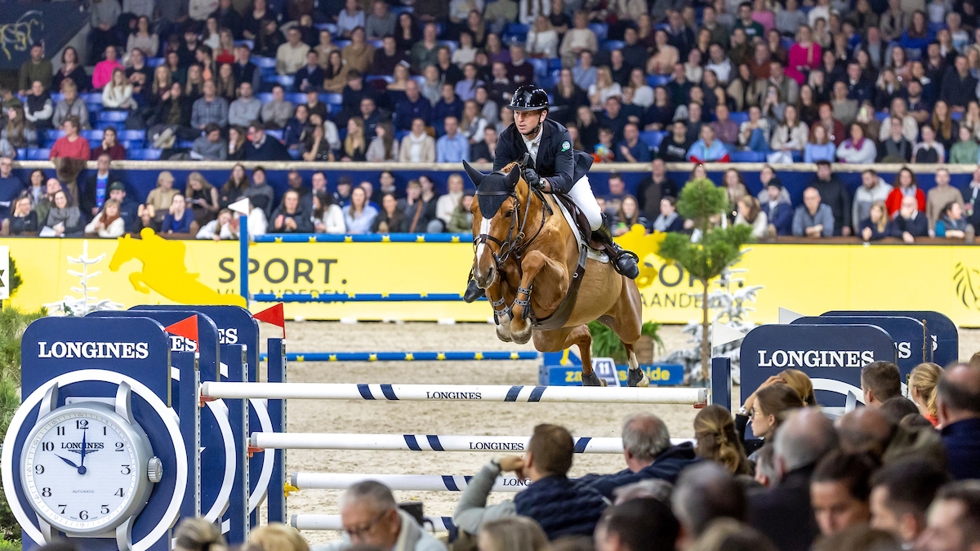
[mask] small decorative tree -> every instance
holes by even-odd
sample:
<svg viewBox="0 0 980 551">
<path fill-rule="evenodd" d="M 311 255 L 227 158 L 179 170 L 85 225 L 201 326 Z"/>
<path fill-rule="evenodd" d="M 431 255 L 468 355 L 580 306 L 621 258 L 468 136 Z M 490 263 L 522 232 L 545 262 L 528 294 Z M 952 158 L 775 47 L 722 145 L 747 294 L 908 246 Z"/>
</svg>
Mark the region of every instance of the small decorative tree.
<svg viewBox="0 0 980 551">
<path fill-rule="evenodd" d="M 703 285 L 702 303 L 701 354 L 702 378 L 707 381 L 710 362 L 709 311 L 709 282 L 722 274 L 725 269 L 734 264 L 741 258 L 743 245 L 750 243 L 752 227 L 746 225 L 718 227 L 717 222 L 726 215 L 730 206 L 725 189 L 716 187 L 709 179 L 699 179 L 685 184 L 677 203 L 677 210 L 680 215 L 694 222 L 695 230 L 693 237 L 677 233 L 668 234 L 662 243 L 658 254 L 666 260 L 676 262 Z"/>
</svg>

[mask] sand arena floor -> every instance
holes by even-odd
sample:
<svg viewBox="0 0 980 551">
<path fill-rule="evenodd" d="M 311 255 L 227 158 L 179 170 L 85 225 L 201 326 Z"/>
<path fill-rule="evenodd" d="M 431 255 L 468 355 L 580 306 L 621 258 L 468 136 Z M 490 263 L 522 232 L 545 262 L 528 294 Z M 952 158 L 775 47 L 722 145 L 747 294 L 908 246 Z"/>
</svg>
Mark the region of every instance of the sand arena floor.
<svg viewBox="0 0 980 551">
<path fill-rule="evenodd" d="M 529 435 L 536 424 L 545 422 L 565 425 L 575 436 L 618 437 L 623 417 L 646 408 L 666 421 L 672 437 L 693 438 L 692 422 L 697 410 L 689 406 L 616 404 L 417 402 L 291 400 L 287 410 L 288 431 L 389 434 L 490 435 Z M 523 346 L 498 341 L 490 324 L 469 324 L 442 326 L 429 323 L 363 323 L 351 325 L 319 322 L 289 323 L 287 327 L 287 351 L 414 351 L 533 350 L 530 344 Z M 537 384 L 537 361 L 484 362 L 463 362 L 290 363 L 287 376 L 290 383 L 397 383 L 530 385 Z M 494 455 L 486 452 L 435 452 L 291 450 L 287 453 L 287 472 L 335 472 L 339 473 L 473 475 Z M 339 491 L 307 490 L 292 494 L 288 500 L 288 513 L 338 514 Z M 451 515 L 459 494 L 450 492 L 395 492 L 399 501 L 424 501 L 426 516 Z M 576 455 L 571 475 L 613 472 L 625 467 L 621 456 L 608 454 Z M 980 349 L 980 330 L 960 330 L 961 359 Z M 668 351 L 688 346 L 679 326 L 666 326 L 661 333 Z M 312 544 L 338 538 L 338 532 L 304 531 L 304 535 Z M 496 494 L 490 499 L 507 499 L 511 494 Z M 265 326 L 263 336 L 275 336 Z"/>
</svg>

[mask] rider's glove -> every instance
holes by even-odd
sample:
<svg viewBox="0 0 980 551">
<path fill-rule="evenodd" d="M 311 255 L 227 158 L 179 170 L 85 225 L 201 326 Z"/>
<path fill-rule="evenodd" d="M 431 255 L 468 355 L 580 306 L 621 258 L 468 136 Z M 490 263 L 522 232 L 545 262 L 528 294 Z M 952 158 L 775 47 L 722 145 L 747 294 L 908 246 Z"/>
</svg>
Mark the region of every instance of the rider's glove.
<svg viewBox="0 0 980 551">
<path fill-rule="evenodd" d="M 540 178 L 540 177 L 533 168 L 526 168 L 524 171 L 524 178 L 530 187 L 534 189 L 543 189 L 544 185 L 544 180 Z"/>
</svg>

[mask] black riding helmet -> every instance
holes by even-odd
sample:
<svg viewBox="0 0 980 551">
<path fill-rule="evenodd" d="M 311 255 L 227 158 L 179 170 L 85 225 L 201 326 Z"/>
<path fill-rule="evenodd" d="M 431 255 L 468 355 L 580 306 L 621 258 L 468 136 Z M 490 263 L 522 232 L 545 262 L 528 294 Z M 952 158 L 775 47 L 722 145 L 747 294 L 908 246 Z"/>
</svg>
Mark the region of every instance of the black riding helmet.
<svg viewBox="0 0 980 551">
<path fill-rule="evenodd" d="M 516 89 L 508 106 L 511 110 L 524 112 L 545 109 L 549 109 L 549 101 L 547 92 L 542 89 L 532 85 L 525 85 Z"/>
</svg>

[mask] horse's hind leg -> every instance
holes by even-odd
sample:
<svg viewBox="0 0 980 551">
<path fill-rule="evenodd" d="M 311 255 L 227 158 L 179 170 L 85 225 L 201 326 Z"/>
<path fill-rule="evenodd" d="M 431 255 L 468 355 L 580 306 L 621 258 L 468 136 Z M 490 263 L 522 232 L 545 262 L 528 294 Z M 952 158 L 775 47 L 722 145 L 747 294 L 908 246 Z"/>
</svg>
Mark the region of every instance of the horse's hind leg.
<svg viewBox="0 0 980 551">
<path fill-rule="evenodd" d="M 624 284 L 618 300 L 612 309 L 599 319 L 600 321 L 612 329 L 619 337 L 627 353 L 629 368 L 627 379 L 628 386 L 635 387 L 645 387 L 649 385 L 649 380 L 645 373 L 640 369 L 633 346 L 640 337 L 642 324 L 641 303 L 639 292 L 634 282 L 624 277 Z"/>
<path fill-rule="evenodd" d="M 543 352 L 557 352 L 568 348 L 573 345 L 578 345 L 582 366 L 582 378 L 583 386 L 606 386 L 606 382 L 598 377 L 594 372 L 591 357 L 591 351 L 592 337 L 587 325 L 582 325 L 571 328 L 566 328 L 554 331 L 533 331 L 534 345 L 537 350 Z"/>
</svg>

